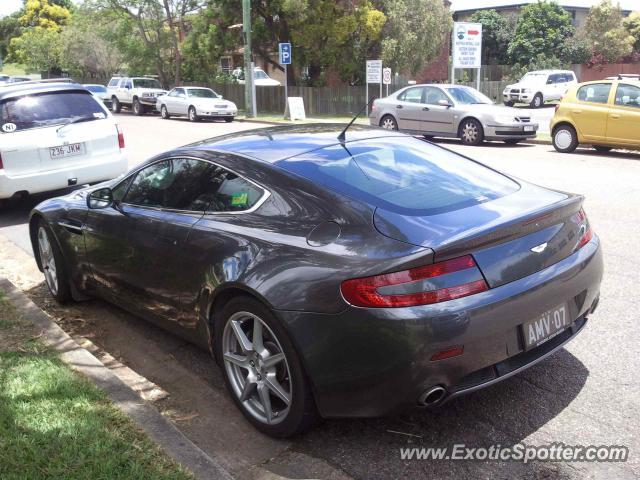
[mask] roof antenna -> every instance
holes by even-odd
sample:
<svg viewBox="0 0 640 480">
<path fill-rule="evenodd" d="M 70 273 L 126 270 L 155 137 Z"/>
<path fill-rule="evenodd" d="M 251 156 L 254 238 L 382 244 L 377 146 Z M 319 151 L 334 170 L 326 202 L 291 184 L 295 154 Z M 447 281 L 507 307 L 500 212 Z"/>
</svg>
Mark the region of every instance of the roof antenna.
<svg viewBox="0 0 640 480">
<path fill-rule="evenodd" d="M 351 126 L 355 121 L 365 110 L 371 103 L 375 98 L 376 97 L 372 97 L 365 105 L 352 119 L 341 132 L 337 137 L 340 142 L 340 143 L 344 143 L 346 138 L 346 132 Z"/>
</svg>

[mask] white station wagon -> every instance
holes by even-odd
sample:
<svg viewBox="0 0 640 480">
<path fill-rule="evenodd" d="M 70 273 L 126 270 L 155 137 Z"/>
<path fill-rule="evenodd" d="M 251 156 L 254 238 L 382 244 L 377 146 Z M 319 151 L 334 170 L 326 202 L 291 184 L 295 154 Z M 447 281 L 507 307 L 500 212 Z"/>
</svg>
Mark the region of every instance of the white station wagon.
<svg viewBox="0 0 640 480">
<path fill-rule="evenodd" d="M 16 195 L 36 193 L 60 189 L 70 186 L 94 183 L 114 178 L 127 171 L 128 166 L 123 135 L 115 120 L 101 102 L 85 88 L 78 84 L 58 82 L 31 82 L 0 87 L 0 202 Z"/>
</svg>

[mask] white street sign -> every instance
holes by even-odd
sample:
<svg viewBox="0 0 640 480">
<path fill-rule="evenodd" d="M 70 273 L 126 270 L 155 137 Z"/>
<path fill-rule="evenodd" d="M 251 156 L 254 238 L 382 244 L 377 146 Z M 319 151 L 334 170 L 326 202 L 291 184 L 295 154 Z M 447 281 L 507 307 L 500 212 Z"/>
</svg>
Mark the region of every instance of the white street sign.
<svg viewBox="0 0 640 480">
<path fill-rule="evenodd" d="M 481 68 L 482 38 L 482 24 L 477 23 L 455 22 L 453 30 L 453 69 L 464 68 Z"/>
<path fill-rule="evenodd" d="M 391 84 L 392 74 L 391 68 L 384 68 L 383 71 L 383 84 L 387 85 Z"/>
<path fill-rule="evenodd" d="M 288 97 L 289 116 L 291 120 L 298 120 L 296 119 L 305 120 L 306 118 L 305 111 L 304 107 L 303 98 L 301 97 Z"/>
<path fill-rule="evenodd" d="M 382 83 L 382 60 L 366 60 L 366 83 Z"/>
</svg>

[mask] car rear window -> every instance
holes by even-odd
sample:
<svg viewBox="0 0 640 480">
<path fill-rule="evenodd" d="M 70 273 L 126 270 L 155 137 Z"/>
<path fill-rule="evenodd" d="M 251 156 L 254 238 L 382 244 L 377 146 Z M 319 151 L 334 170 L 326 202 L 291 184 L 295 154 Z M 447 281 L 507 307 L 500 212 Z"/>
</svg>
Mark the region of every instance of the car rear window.
<svg viewBox="0 0 640 480">
<path fill-rule="evenodd" d="M 398 137 L 387 139 L 363 140 L 330 147 L 277 162 L 279 167 L 347 196 L 399 214 L 427 216 L 468 207 L 507 195 L 519 189 L 519 185 L 509 178 L 489 168 L 444 149 L 410 137 Z"/>
<path fill-rule="evenodd" d="M 55 92 L 22 96 L 8 99 L 0 103 L 0 132 L 19 131 L 62 124 L 82 118 L 90 118 L 99 119 L 106 118 L 106 113 L 96 99 L 88 92 L 68 91 L 70 92 Z"/>
</svg>

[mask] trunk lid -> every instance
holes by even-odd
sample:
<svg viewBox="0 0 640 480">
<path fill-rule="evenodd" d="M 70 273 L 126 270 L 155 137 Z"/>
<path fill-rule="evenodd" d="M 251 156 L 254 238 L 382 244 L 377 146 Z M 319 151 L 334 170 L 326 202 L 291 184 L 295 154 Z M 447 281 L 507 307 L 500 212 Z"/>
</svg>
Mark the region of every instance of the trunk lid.
<svg viewBox="0 0 640 480">
<path fill-rule="evenodd" d="M 435 252 L 435 262 L 471 253 L 490 287 L 496 287 L 535 273 L 571 255 L 576 249 L 587 227 L 586 219 L 580 214 L 583 197 L 549 190 L 522 182 L 518 191 L 500 198 L 457 210 L 429 216 L 408 216 L 377 208 L 374 215 L 374 223 L 379 232 L 394 239 L 430 248 Z"/>
</svg>

